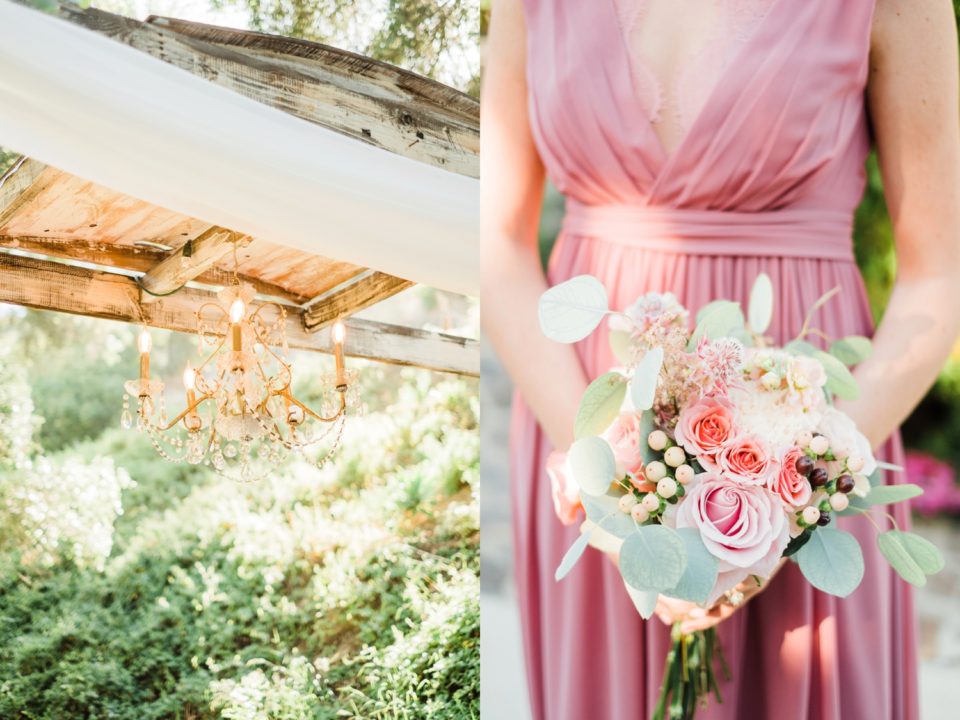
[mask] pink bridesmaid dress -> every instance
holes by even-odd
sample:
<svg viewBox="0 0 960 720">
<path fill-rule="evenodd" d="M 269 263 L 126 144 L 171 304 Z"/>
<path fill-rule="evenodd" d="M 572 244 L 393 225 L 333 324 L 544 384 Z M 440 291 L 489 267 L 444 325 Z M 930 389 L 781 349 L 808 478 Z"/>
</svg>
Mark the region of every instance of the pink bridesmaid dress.
<svg viewBox="0 0 960 720">
<path fill-rule="evenodd" d="M 673 291 L 692 312 L 717 297 L 744 301 L 757 274 L 767 272 L 777 291 L 773 335 L 782 343 L 798 333 L 806 311 L 824 291 L 840 285 L 842 293 L 815 315 L 815 325 L 833 337 L 872 333 L 871 316 L 851 246 L 852 217 L 865 185 L 864 161 L 871 141 L 865 105 L 873 0 L 649 0 L 649 8 L 633 0 L 525 0 L 530 120 L 537 147 L 551 179 L 567 199 L 565 220 L 549 265 L 551 283 L 589 272 L 607 286 L 613 307 L 623 307 L 647 291 Z M 911 592 L 880 557 L 872 525 L 865 518 L 841 518 L 840 526 L 856 535 L 864 548 L 866 571 L 860 588 L 844 600 L 813 590 L 790 562 L 763 593 L 718 628 L 733 679 L 721 686 L 724 701 L 699 712 L 701 720 L 917 720 L 916 627 Z M 557 521 L 544 468 L 551 447 L 520 398 L 516 399 L 511 434 L 511 458 L 517 578 L 531 703 L 535 720 L 645 720 L 654 707 L 669 639 L 668 627 L 639 618 L 612 563 L 590 550 L 564 582 L 554 582 L 553 573 L 578 531 Z M 662 79 L 643 54 L 670 4 L 682 8 L 692 32 L 707 29 L 699 50 Z M 576 345 L 587 373 L 593 378 L 614 364 L 604 330 Z M 879 454 L 889 462 L 902 461 L 900 441 L 894 436 Z M 909 525 L 908 509 L 900 503 L 894 513 L 901 528 Z M 671 132 L 676 141 L 670 151 L 660 138 Z M 886 483 L 904 481 L 888 472 Z"/>
</svg>

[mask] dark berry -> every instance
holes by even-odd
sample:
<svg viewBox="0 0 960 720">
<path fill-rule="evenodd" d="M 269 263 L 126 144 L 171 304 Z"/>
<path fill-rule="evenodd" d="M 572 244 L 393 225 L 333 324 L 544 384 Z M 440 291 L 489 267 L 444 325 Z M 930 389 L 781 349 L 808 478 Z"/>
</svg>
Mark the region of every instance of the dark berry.
<svg viewBox="0 0 960 720">
<path fill-rule="evenodd" d="M 830 514 L 826 512 L 822 512 L 817 522 L 818 526 L 825 526 L 829 524 L 831 520 Z"/>
<path fill-rule="evenodd" d="M 795 465 L 797 472 L 804 476 L 808 476 L 814 468 L 814 460 L 806 455 L 801 455 L 796 461 Z"/>
<path fill-rule="evenodd" d="M 827 471 L 822 468 L 815 468 L 808 476 L 810 483 L 815 487 L 820 487 L 825 485 L 828 481 L 829 477 Z"/>
<path fill-rule="evenodd" d="M 836 484 L 837 490 L 843 493 L 849 493 L 855 488 L 855 482 L 853 477 L 849 474 L 843 474 L 837 479 Z"/>
</svg>

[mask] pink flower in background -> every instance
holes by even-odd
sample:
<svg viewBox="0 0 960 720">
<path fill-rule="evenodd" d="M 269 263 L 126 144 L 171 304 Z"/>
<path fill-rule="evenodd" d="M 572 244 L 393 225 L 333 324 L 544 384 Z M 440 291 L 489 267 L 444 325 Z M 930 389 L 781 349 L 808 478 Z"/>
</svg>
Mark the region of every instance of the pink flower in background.
<svg viewBox="0 0 960 720">
<path fill-rule="evenodd" d="M 689 453 L 697 456 L 701 463 L 711 467 L 716 455 L 726 443 L 734 437 L 735 433 L 733 405 L 721 398 L 704 398 L 689 406 L 680 412 L 675 430 L 676 441 Z"/>
<path fill-rule="evenodd" d="M 705 475 L 690 491 L 677 510 L 676 521 L 677 528 L 690 527 L 697 528 L 706 547 L 719 561 L 720 576 L 708 603 L 752 574 L 765 577 L 771 574 L 789 540 L 788 523 L 779 497 L 760 485 L 744 485 L 722 475 L 711 473 Z"/>
<path fill-rule="evenodd" d="M 950 465 L 930 455 L 911 450 L 906 453 L 905 472 L 910 481 L 924 488 L 924 494 L 915 498 L 911 502 L 912 507 L 919 512 L 928 515 L 943 513 L 960 513 L 960 488 L 956 483 L 955 471 Z"/>
<path fill-rule="evenodd" d="M 551 491 L 555 512 L 557 516 L 563 524 L 568 525 L 575 523 L 582 505 L 580 501 L 579 489 L 567 466 L 567 453 L 563 451 L 554 451 L 548 456 L 546 469 L 551 485 Z"/>
<path fill-rule="evenodd" d="M 756 485 L 765 485 L 769 476 L 776 470 L 776 463 L 769 455 L 760 441 L 752 437 L 734 438 L 724 445 L 716 457 L 716 464 L 719 469 L 730 478 L 744 483 Z"/>
<path fill-rule="evenodd" d="M 602 436 L 610 445 L 613 451 L 616 464 L 616 476 L 622 479 L 628 472 L 638 476 L 643 468 L 643 463 L 641 451 L 640 424 L 640 416 L 635 412 L 620 414 Z"/>
<path fill-rule="evenodd" d="M 718 394 L 725 395 L 729 386 L 738 382 L 743 369 L 745 354 L 745 349 L 742 343 L 735 339 L 727 337 L 712 341 L 704 336 L 700 338 L 697 346 L 696 353 L 700 361 L 698 369 L 698 381 L 703 387 L 704 393 L 710 395 Z"/>
<path fill-rule="evenodd" d="M 803 451 L 798 448 L 792 448 L 784 457 L 778 471 L 770 476 L 768 484 L 769 489 L 779 496 L 788 507 L 800 508 L 808 504 L 812 493 L 811 486 L 807 478 L 799 473 L 796 468 L 797 459 L 804 455 Z"/>
</svg>

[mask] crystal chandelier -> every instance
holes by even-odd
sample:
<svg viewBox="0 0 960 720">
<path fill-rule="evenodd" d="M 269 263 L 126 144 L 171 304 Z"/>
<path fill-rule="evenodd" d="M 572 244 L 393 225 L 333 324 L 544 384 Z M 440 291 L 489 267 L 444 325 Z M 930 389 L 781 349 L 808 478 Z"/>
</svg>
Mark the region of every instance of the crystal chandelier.
<svg viewBox="0 0 960 720">
<path fill-rule="evenodd" d="M 275 302 L 250 306 L 255 294 L 253 286 L 238 282 L 218 292 L 217 302 L 206 302 L 196 310 L 199 355 L 204 358 L 194 367 L 188 364 L 183 374 L 185 409 L 169 420 L 165 409 L 165 384 L 150 376 L 151 337 L 145 326 L 139 336 L 140 378 L 126 382 L 121 424 L 147 434 L 158 453 L 168 461 L 210 465 L 220 474 L 244 482 L 267 476 L 287 456 L 333 437 L 332 445 L 317 463 L 322 464 L 338 448 L 347 412 L 358 404 L 353 388 L 356 374 L 345 370 L 343 349 L 345 328 L 339 320 L 331 327 L 336 375 L 322 378 L 322 407 L 316 412 L 292 395 L 292 369 L 287 359 L 286 310 Z M 135 420 L 130 410 L 131 399 L 137 403 Z"/>
</svg>

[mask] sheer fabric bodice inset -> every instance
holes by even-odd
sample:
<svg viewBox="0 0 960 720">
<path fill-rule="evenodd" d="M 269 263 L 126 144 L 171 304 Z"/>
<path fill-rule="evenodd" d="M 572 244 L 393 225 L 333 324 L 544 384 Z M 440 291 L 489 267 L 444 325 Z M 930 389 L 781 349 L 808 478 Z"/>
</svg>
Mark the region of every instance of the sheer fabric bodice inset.
<svg viewBox="0 0 960 720">
<path fill-rule="evenodd" d="M 628 51 L 634 88 L 647 117 L 667 154 L 674 150 L 702 108 L 711 92 L 770 7 L 772 0 L 623 0 L 600 0 L 615 3 L 621 33 Z"/>
</svg>

